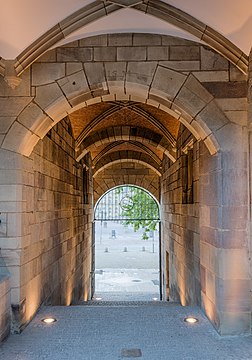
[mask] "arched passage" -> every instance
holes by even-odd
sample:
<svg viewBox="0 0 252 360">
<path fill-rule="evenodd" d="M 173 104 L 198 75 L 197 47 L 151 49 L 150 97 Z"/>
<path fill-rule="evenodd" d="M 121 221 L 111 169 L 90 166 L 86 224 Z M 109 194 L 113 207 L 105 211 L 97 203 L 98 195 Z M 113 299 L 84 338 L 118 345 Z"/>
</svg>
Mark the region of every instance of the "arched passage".
<svg viewBox="0 0 252 360">
<path fill-rule="evenodd" d="M 93 209 L 92 198 L 118 184 L 132 183 L 145 187 L 160 200 L 163 217 L 164 247 L 170 257 L 171 297 L 185 305 L 189 303 L 202 303 L 207 316 L 221 333 L 247 332 L 250 310 L 248 294 L 249 285 L 247 227 L 248 216 L 247 157 L 246 127 L 234 104 L 242 104 L 246 93 L 246 82 L 242 74 L 234 72 L 234 67 L 213 50 L 195 43 L 169 37 L 153 36 L 155 51 L 159 43 L 167 49 L 165 60 L 156 59 L 140 34 L 127 34 L 129 46 L 124 46 L 125 36 L 117 35 L 117 43 L 112 46 L 109 34 L 105 37 L 116 54 L 112 60 L 96 45 L 86 45 L 85 41 L 49 51 L 48 58 L 35 63 L 21 75 L 26 79 L 18 97 L 14 94 L 0 99 L 7 120 L 1 136 L 1 154 L 4 160 L 1 164 L 4 176 L 12 179 L 13 184 L 2 183 L 1 207 L 6 224 L 3 244 L 8 266 L 16 276 L 12 284 L 12 300 L 21 313 L 26 308 L 19 323 L 24 324 L 32 317 L 41 302 L 45 301 L 70 305 L 79 294 L 88 300 L 90 285 L 90 238 Z M 13 237 L 24 255 L 13 264 L 9 259 L 9 245 Z M 95 59 L 83 60 L 80 54 L 89 50 L 100 55 Z M 77 138 L 81 134 L 80 140 L 92 142 L 86 154 Z M 92 161 L 98 155 L 101 170 L 93 175 L 94 168 Z M 232 266 L 234 261 L 241 265 L 238 280 Z M 174 46 L 180 55 L 174 59 L 167 55 L 174 51 Z M 54 287 L 48 283 L 52 271 L 55 277 Z M 35 269 L 27 278 L 27 269 Z M 90 119 L 95 121 L 89 130 Z M 242 222 L 238 219 L 237 214 L 242 214 Z M 139 136 L 138 131 L 143 129 L 144 133 Z M 156 162 L 149 156 L 155 154 Z M 169 149 L 170 158 L 164 149 Z M 96 42 L 99 37 L 90 40 Z M 142 140 L 144 146 L 138 146 Z M 136 50 L 139 57 L 136 61 Z"/>
<path fill-rule="evenodd" d="M 93 286 L 92 293 L 94 299 L 114 301 L 138 301 L 142 300 L 149 301 L 158 300 L 162 295 L 162 275 L 160 265 L 161 254 L 159 233 L 160 225 L 160 211 L 158 202 L 151 194 L 144 189 L 133 185 L 123 185 L 111 189 L 101 196 L 95 205 L 94 214 L 95 239 L 93 239 L 95 250 L 95 259 L 92 272 L 95 278 L 92 282 Z"/>
</svg>

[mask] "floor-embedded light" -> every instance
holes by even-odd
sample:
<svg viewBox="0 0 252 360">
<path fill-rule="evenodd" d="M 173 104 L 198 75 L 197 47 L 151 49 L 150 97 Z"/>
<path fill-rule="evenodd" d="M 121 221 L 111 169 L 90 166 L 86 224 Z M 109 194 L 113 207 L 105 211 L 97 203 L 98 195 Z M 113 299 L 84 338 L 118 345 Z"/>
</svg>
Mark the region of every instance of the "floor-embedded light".
<svg viewBox="0 0 252 360">
<path fill-rule="evenodd" d="M 43 322 L 47 324 L 50 324 L 56 322 L 57 320 L 55 318 L 49 317 L 47 318 L 42 319 L 42 323 Z"/>
<path fill-rule="evenodd" d="M 190 324 L 194 324 L 198 322 L 198 319 L 194 317 L 187 317 L 183 320 L 186 322 Z"/>
<path fill-rule="evenodd" d="M 99 301 L 103 299 L 100 297 L 97 297 L 94 299 Z"/>
<path fill-rule="evenodd" d="M 155 297 L 154 296 L 153 301 L 158 301 L 158 299 L 159 298 Z"/>
</svg>

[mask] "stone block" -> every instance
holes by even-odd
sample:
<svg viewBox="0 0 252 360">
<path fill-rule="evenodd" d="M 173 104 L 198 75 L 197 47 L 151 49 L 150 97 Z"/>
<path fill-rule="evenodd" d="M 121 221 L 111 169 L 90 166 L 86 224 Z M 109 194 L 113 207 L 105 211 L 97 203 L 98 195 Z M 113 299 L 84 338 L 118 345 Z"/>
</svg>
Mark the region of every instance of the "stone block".
<svg viewBox="0 0 252 360">
<path fill-rule="evenodd" d="M 127 33 L 123 33 L 119 34 L 108 34 L 108 45 L 111 46 L 132 46 L 133 44 L 133 34 Z"/>
<path fill-rule="evenodd" d="M 174 45 L 170 46 L 170 60 L 178 60 L 180 61 L 181 59 L 186 60 L 200 60 L 200 46 L 195 45 L 185 46 L 172 46 Z"/>
<path fill-rule="evenodd" d="M 235 230 L 239 230 L 246 229 L 248 220 L 248 207 L 246 206 L 223 206 L 222 209 L 222 225 L 224 229 Z"/>
<path fill-rule="evenodd" d="M 56 80 L 63 77 L 65 74 L 65 64 L 51 63 L 36 63 L 32 65 L 32 85 L 35 86 L 42 85 L 54 82 Z"/>
<path fill-rule="evenodd" d="M 56 62 L 56 49 L 51 49 L 53 50 L 50 50 L 45 53 L 37 59 L 36 63 L 40 62 L 47 62 L 45 63 L 52 62 Z"/>
<path fill-rule="evenodd" d="M 68 76 L 78 72 L 82 70 L 83 68 L 83 67 L 82 63 L 78 62 L 74 63 L 68 62 L 66 65 L 66 75 Z"/>
<path fill-rule="evenodd" d="M 203 46 L 200 47 L 201 51 L 201 69 L 204 70 L 228 70 L 229 66 L 229 64 L 227 60 L 210 48 Z"/>
<path fill-rule="evenodd" d="M 230 64 L 230 81 L 246 81 L 247 79 L 247 75 L 241 72 L 237 67 L 232 64 Z"/>
<path fill-rule="evenodd" d="M 44 109 L 49 107 L 52 104 L 58 99 L 64 96 L 58 84 L 54 83 L 52 84 L 44 85 L 37 88 L 36 91 L 35 103 L 37 103 L 40 107 Z"/>
<path fill-rule="evenodd" d="M 110 63 L 105 63 L 105 66 L 106 78 L 108 82 L 113 81 L 123 81 L 125 80 L 126 68 L 126 62 L 108 62 Z"/>
<path fill-rule="evenodd" d="M 30 155 L 30 152 L 39 139 L 35 134 L 33 134 L 25 127 L 21 124 L 17 122 L 14 122 L 4 140 L 1 146 L 5 149 L 17 152 L 19 152 L 24 155 Z"/>
<path fill-rule="evenodd" d="M 28 97 L 0 97 L 0 102 L 1 116 L 4 117 L 14 117 L 18 116 L 21 111 L 32 101 L 32 98 Z"/>
<path fill-rule="evenodd" d="M 188 78 L 179 92 L 175 99 L 175 104 L 176 104 L 181 107 L 186 109 L 188 113 L 192 116 L 194 116 L 197 114 L 205 107 L 206 103 L 210 102 L 213 98 L 202 86 L 193 76 L 189 76 Z"/>
<path fill-rule="evenodd" d="M 120 61 L 142 61 L 146 60 L 147 56 L 147 51 L 145 47 L 118 47 L 117 50 L 117 60 Z"/>
<path fill-rule="evenodd" d="M 106 34 L 102 34 L 104 35 L 99 35 L 86 38 L 79 40 L 79 46 L 82 47 L 87 47 L 102 46 L 106 46 L 108 45 L 108 41 L 107 39 L 108 35 Z"/>
<path fill-rule="evenodd" d="M 159 61 L 164 60 L 164 61 L 169 59 L 169 49 L 168 47 L 160 46 L 148 46 L 147 51 L 147 60 L 151 61 L 155 60 Z"/>
<path fill-rule="evenodd" d="M 4 117 L 0 116 L 0 134 L 3 134 L 7 133 L 7 132 L 15 120 L 17 118 L 13 117 Z"/>
<path fill-rule="evenodd" d="M 127 82 L 132 83 L 147 85 L 150 85 L 152 81 L 157 65 L 157 62 L 129 62 L 128 65 L 126 79 Z"/>
<path fill-rule="evenodd" d="M 60 62 L 83 62 L 92 61 L 93 59 L 93 49 L 91 48 L 65 48 L 59 47 L 61 48 L 57 48 L 57 61 Z"/>
<path fill-rule="evenodd" d="M 162 39 L 161 40 L 161 35 L 155 34 L 150 34 L 146 33 L 142 34 L 135 33 L 134 35 L 133 33 L 133 46 L 148 46 L 161 45 Z"/>
<path fill-rule="evenodd" d="M 186 76 L 173 70 L 158 66 L 157 70 L 155 74 L 150 92 L 151 93 L 152 93 L 154 89 L 164 93 L 166 94 L 167 98 L 172 99 L 174 98 L 183 84 L 186 78 Z"/>
<path fill-rule="evenodd" d="M 116 59 L 116 51 L 117 53 L 116 47 L 95 47 L 94 50 L 94 61 L 115 61 Z"/>
<path fill-rule="evenodd" d="M 212 82 L 229 81 L 229 74 L 228 70 L 224 71 L 201 71 L 193 72 L 193 75 L 201 82 Z"/>
<path fill-rule="evenodd" d="M 102 83 L 103 84 L 106 84 L 105 74 L 104 67 L 102 63 L 85 63 L 84 66 L 87 79 L 90 86 L 91 90 L 95 90 L 97 88 L 101 86 L 103 87 Z"/>
<path fill-rule="evenodd" d="M 239 311 L 231 312 L 226 312 L 222 311 L 224 312 L 220 312 L 220 325 L 218 329 L 221 335 L 239 335 L 250 334 L 250 329 L 251 323 L 250 316 L 250 312 L 237 312 Z"/>
<path fill-rule="evenodd" d="M 199 113 L 196 117 L 196 119 L 200 119 L 202 122 L 206 124 L 209 129 L 213 132 L 219 129 L 219 128 L 223 128 L 228 122 L 228 120 L 224 114 L 213 100 L 211 102 L 207 104 L 205 108 L 201 111 Z M 218 142 L 218 137 L 217 140 Z"/>
<path fill-rule="evenodd" d="M 225 98 L 223 99 L 230 98 L 245 98 L 247 95 L 247 83 L 245 82 L 225 82 L 219 81 L 215 82 L 214 81 L 210 82 L 204 82 L 204 87 L 216 98 Z"/>
<path fill-rule="evenodd" d="M 160 61 L 159 63 L 160 65 L 174 70 L 181 71 L 193 71 L 200 70 L 200 61 L 183 61 L 185 60 L 172 61 L 168 60 L 170 61 Z"/>
<path fill-rule="evenodd" d="M 247 169 L 230 169 L 228 170 L 223 170 L 222 183 L 223 188 L 222 192 L 223 200 L 223 205 L 227 206 L 227 210 L 230 214 L 232 211 L 232 206 L 239 207 L 241 211 L 242 207 L 246 213 L 247 200 L 248 194 L 247 182 L 248 176 Z M 243 220 L 247 221 L 247 217 Z M 237 222 L 240 221 L 238 217 Z M 232 192 L 232 198 L 230 195 Z M 235 216 L 235 214 L 232 215 Z"/>
<path fill-rule="evenodd" d="M 237 292 L 237 295 L 240 291 L 244 294 L 246 293 L 245 289 L 245 285 L 249 278 L 249 264 L 248 253 L 246 247 L 240 248 L 218 249 L 218 275 L 220 279 L 221 277 L 220 283 L 222 284 L 222 280 L 229 280 L 225 286 L 227 286 L 227 291 L 232 291 Z M 242 286 L 239 291 L 231 288 L 236 282 L 237 280 L 237 288 L 239 288 L 239 285 Z M 224 285 L 220 285 L 220 290 L 221 290 Z M 239 281 L 244 279 L 245 283 Z"/>
<path fill-rule="evenodd" d="M 58 81 L 58 83 L 62 91 L 65 95 L 70 101 L 77 96 L 81 94 L 89 93 L 90 91 L 86 77 L 83 70 L 81 70 Z"/>
</svg>

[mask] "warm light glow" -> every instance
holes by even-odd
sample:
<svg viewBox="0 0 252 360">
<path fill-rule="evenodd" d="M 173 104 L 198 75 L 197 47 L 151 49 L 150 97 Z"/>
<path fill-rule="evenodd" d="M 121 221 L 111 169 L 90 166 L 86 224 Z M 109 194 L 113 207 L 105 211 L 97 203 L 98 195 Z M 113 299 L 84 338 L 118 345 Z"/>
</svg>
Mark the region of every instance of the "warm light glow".
<svg viewBox="0 0 252 360">
<path fill-rule="evenodd" d="M 198 319 L 193 317 L 188 317 L 183 320 L 188 323 L 193 324 L 198 322 Z"/>
<path fill-rule="evenodd" d="M 50 324 L 56 322 L 56 319 L 54 318 L 46 318 L 41 321 L 47 324 Z"/>
</svg>

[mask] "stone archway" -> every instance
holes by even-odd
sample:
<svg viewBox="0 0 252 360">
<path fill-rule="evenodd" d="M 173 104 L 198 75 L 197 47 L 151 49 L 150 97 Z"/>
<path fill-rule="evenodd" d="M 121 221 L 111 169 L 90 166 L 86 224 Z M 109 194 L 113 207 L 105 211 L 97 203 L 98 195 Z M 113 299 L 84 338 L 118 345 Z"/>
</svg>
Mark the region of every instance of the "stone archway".
<svg viewBox="0 0 252 360">
<path fill-rule="evenodd" d="M 43 141 L 49 141 L 45 135 L 53 128 L 53 140 L 59 136 L 55 132 L 58 122 L 83 107 L 87 108 L 93 104 L 111 102 L 129 102 L 142 103 L 162 110 L 184 125 L 187 129 L 201 145 L 196 147 L 198 168 L 200 174 L 197 185 L 199 187 L 198 212 L 194 217 L 199 223 L 198 233 L 200 240 L 197 244 L 200 249 L 198 274 L 203 306 L 207 315 L 221 333 L 236 333 L 248 331 L 250 312 L 248 301 L 249 280 L 247 251 L 248 247 L 247 235 L 248 207 L 247 170 L 246 165 L 247 153 L 246 132 L 243 121 L 236 110 L 242 111 L 242 100 L 238 108 L 233 105 L 243 99 L 246 93 L 246 83 L 242 74 L 234 72 L 234 67 L 219 55 L 208 48 L 195 43 L 174 38 L 154 35 L 152 45 L 147 47 L 142 34 L 127 34 L 127 36 L 112 37 L 108 35 L 78 42 L 78 46 L 69 43 L 66 47 L 52 50 L 33 64 L 31 68 L 23 72 L 23 85 L 16 89 L 14 93 L 0 99 L 6 123 L 1 138 L 1 153 L 4 159 L 3 170 L 7 174 L 14 171 L 13 184 L 8 189 L 12 196 L 12 202 L 3 195 L 0 200 L 7 206 L 13 206 L 14 214 L 6 210 L 9 227 L 14 220 L 20 227 L 20 232 L 14 234 L 20 241 L 26 239 L 30 247 L 36 236 L 30 232 L 30 226 L 35 224 L 32 208 L 29 204 L 29 192 L 33 186 L 33 165 L 41 154 L 35 146 Z M 182 217 L 182 207 L 179 200 L 169 198 L 166 182 L 172 164 L 165 160 L 163 174 L 163 206 L 174 210 L 168 215 Z M 184 152 L 188 150 L 189 142 L 177 145 L 178 156 L 173 153 L 174 169 L 178 164 Z M 81 170 L 74 160 L 81 155 L 71 148 L 71 161 L 76 167 L 76 179 L 73 186 L 78 194 L 78 174 Z M 26 322 L 34 314 L 42 297 L 37 289 L 37 298 L 35 304 L 25 319 Z M 92 216 L 90 207 L 84 203 L 84 215 L 89 223 Z M 244 265 L 239 268 L 239 278 L 232 270 L 233 261 Z M 92 166 L 87 158 L 81 161 L 90 172 L 88 176 L 90 181 Z M 176 290 L 180 296 L 185 282 L 181 281 Z M 239 227 L 238 214 L 243 213 L 243 228 Z M 32 264 L 22 264 L 22 274 L 26 273 L 25 266 L 29 269 Z M 72 291 L 71 284 L 72 280 L 68 279 L 69 295 Z M 64 124 L 59 130 L 65 132 L 68 125 Z M 67 146 L 66 141 L 60 137 L 63 148 Z M 25 176 L 20 180 L 19 168 Z M 27 297 L 27 304 L 35 300 Z M 43 204 L 43 193 L 38 190 Z M 167 50 L 164 54 L 159 44 Z M 21 224 L 28 224 L 24 231 Z M 106 46 L 100 46 L 106 38 Z M 179 223 L 171 222 L 175 228 Z M 88 56 L 83 62 L 83 54 Z M 149 157 L 143 161 L 150 163 Z M 28 279 L 28 287 L 33 283 Z M 55 202 L 60 201 L 55 195 Z M 44 148 L 45 156 L 49 156 Z M 71 302 L 71 294 L 67 302 Z M 174 263 L 173 270 L 177 271 Z M 59 180 L 59 187 L 63 186 Z M 25 246 L 21 245 L 22 252 Z M 121 135 L 120 139 L 126 139 Z"/>
</svg>

